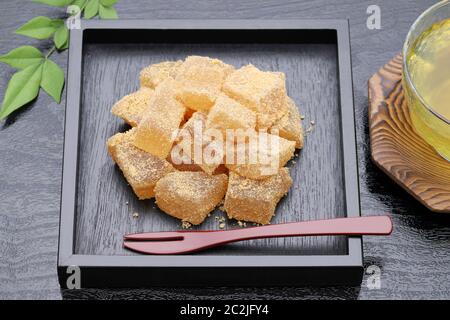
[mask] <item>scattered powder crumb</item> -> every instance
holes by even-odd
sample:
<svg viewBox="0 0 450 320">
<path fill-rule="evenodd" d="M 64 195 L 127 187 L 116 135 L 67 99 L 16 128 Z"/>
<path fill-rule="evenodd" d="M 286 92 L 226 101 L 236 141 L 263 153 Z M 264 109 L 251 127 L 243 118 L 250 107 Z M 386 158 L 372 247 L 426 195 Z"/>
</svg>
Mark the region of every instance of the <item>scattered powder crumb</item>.
<svg viewBox="0 0 450 320">
<path fill-rule="evenodd" d="M 127 205 L 130 203 L 127 201 L 124 203 Z"/>
<path fill-rule="evenodd" d="M 139 217 L 139 213 L 135 212 L 132 214 L 133 218 L 138 218 Z"/>
<path fill-rule="evenodd" d="M 240 227 L 246 227 L 246 222 L 238 221 L 239 228 Z"/>
<path fill-rule="evenodd" d="M 302 121 L 303 120 L 305 119 L 305 115 L 301 115 L 300 117 Z"/>
<path fill-rule="evenodd" d="M 219 203 L 218 206 L 218 210 L 223 211 L 221 212 L 225 212 L 224 202 L 223 198 Z"/>
<path fill-rule="evenodd" d="M 192 227 L 192 224 L 186 221 L 182 221 L 182 228 L 184 229 L 188 229 Z"/>
<path fill-rule="evenodd" d="M 219 217 L 217 216 L 215 216 L 215 220 L 218 221 L 219 219 Z"/>
<path fill-rule="evenodd" d="M 219 228 L 222 229 L 225 227 L 225 218 L 223 216 L 219 217 L 215 216 L 217 217 L 215 217 L 217 222 L 218 222 Z"/>
<path fill-rule="evenodd" d="M 310 123 L 310 126 L 306 129 L 306 133 L 309 133 L 313 131 L 315 125 L 315 121 L 312 120 Z"/>
</svg>

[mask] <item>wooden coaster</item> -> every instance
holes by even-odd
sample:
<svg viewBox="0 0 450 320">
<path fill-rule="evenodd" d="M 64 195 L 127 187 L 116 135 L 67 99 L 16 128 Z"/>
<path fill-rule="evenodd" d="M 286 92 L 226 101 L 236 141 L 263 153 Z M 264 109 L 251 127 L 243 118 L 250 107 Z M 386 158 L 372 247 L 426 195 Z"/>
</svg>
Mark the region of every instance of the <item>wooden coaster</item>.
<svg viewBox="0 0 450 320">
<path fill-rule="evenodd" d="M 450 213 L 450 163 L 439 156 L 434 149 L 423 140 L 413 129 L 401 82 L 402 74 L 402 56 L 398 55 L 372 76 L 368 83 L 369 109 L 369 124 L 371 144 L 371 155 L 375 164 L 429 209 L 438 212 Z"/>
</svg>

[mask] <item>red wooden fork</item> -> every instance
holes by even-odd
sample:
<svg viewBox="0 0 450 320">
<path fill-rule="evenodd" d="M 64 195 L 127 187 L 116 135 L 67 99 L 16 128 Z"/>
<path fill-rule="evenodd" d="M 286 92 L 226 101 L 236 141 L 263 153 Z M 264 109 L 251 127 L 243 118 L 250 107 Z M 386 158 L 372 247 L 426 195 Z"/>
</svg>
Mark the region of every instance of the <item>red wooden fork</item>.
<svg viewBox="0 0 450 320">
<path fill-rule="evenodd" d="M 344 235 L 389 235 L 392 231 L 392 220 L 387 216 L 370 216 L 368 217 L 342 218 L 269 225 L 264 226 L 229 230 L 191 231 L 187 230 L 168 232 L 157 232 L 132 234 L 124 236 L 124 247 L 131 250 L 147 254 L 178 254 L 198 251 L 232 242 L 254 239 L 278 237 L 305 236 Z"/>
</svg>

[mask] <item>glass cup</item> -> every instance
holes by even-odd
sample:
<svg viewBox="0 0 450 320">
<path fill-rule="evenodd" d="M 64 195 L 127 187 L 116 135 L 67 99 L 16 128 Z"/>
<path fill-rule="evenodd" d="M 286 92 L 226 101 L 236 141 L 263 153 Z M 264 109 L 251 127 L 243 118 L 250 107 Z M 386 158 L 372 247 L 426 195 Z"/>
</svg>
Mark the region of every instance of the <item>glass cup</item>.
<svg viewBox="0 0 450 320">
<path fill-rule="evenodd" d="M 415 85 L 412 74 L 410 58 L 417 41 L 420 37 L 426 37 L 427 33 L 423 33 L 428 30 L 436 23 L 450 18 L 450 2 L 447 0 L 438 3 L 429 8 L 419 16 L 410 29 L 403 47 L 403 86 L 408 104 L 412 123 L 416 132 L 444 158 L 450 162 L 450 120 L 435 110 L 423 97 L 423 93 L 417 89 L 417 82 Z M 445 82 L 450 84 L 450 72 L 449 74 Z M 450 110 L 450 101 L 448 101 L 448 107 Z M 450 41 L 447 45 L 450 46 Z"/>
</svg>

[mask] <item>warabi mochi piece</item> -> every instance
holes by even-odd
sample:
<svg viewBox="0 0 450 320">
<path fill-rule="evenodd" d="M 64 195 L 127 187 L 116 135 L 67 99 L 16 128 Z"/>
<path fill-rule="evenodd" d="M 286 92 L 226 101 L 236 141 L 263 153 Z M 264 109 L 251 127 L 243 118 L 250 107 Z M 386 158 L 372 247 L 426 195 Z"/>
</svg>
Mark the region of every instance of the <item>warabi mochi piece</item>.
<svg viewBox="0 0 450 320">
<path fill-rule="evenodd" d="M 180 65 L 182 64 L 182 61 L 168 61 L 150 65 L 140 71 L 140 80 L 141 86 L 149 87 L 153 89 L 165 80 L 169 78 L 174 78 Z"/>
<path fill-rule="evenodd" d="M 206 128 L 216 128 L 221 130 L 232 129 L 254 129 L 256 125 L 256 113 L 248 109 L 238 102 L 222 94 L 216 99 L 215 103 L 209 112 L 206 124 Z"/>
<path fill-rule="evenodd" d="M 209 175 L 213 175 L 218 174 L 215 172 L 217 172 L 221 173 L 220 169 L 220 165 L 222 164 L 216 164 L 212 163 L 210 164 L 203 164 L 199 165 L 203 172 L 207 173 Z"/>
<path fill-rule="evenodd" d="M 123 119 L 125 122 L 134 127 L 137 126 L 140 121 L 145 110 L 149 103 L 150 99 L 154 92 L 152 89 L 146 87 L 142 87 L 137 91 L 125 96 L 116 103 L 112 108 L 111 112 L 115 115 Z"/>
<path fill-rule="evenodd" d="M 220 202 L 226 194 L 228 177 L 224 174 L 215 175 L 211 176 L 203 172 L 172 172 L 157 182 L 155 189 L 155 196 L 158 207 L 163 211 L 172 216 L 195 225 L 200 224 L 207 216 Z"/>
<path fill-rule="evenodd" d="M 213 173 L 214 175 L 221 174 L 228 174 L 229 172 L 228 168 L 223 164 L 220 164 L 215 170 Z"/>
<path fill-rule="evenodd" d="M 254 136 L 237 142 L 234 148 L 234 157 L 228 157 L 228 149 L 226 152 L 226 165 L 229 170 L 251 179 L 265 179 L 270 176 L 277 174 L 278 170 L 282 167 L 293 157 L 295 149 L 295 142 L 264 132 L 256 132 Z"/>
<path fill-rule="evenodd" d="M 216 165 L 203 166 L 203 169 L 201 166 L 194 163 L 188 164 L 183 163 L 179 164 L 173 162 L 173 160 L 169 156 L 167 160 L 170 164 L 171 163 L 174 168 L 179 171 L 184 171 L 197 172 L 199 171 L 204 172 L 210 175 L 224 174 L 228 174 L 229 170 L 228 169 L 224 164 Z"/>
<path fill-rule="evenodd" d="M 134 142 L 135 146 L 139 148 L 163 159 L 166 159 L 171 149 L 181 122 L 184 116 L 185 110 L 184 106 L 174 98 L 174 93 L 176 82 L 172 79 L 168 79 L 156 88 L 155 92 L 151 98 L 149 104 L 141 121 L 137 127 L 136 137 Z"/>
<path fill-rule="evenodd" d="M 119 133 L 111 137 L 107 143 L 109 153 L 113 159 L 122 171 L 126 179 L 139 199 L 148 199 L 154 197 L 154 188 L 158 180 L 168 173 L 175 170 L 170 163 L 137 148 L 132 144 L 136 131 L 136 127 L 124 133 Z"/>
<path fill-rule="evenodd" d="M 204 157 L 209 150 L 217 150 L 212 143 L 208 140 L 208 136 L 205 130 L 205 126 L 207 115 L 201 112 L 195 112 L 189 120 L 184 124 L 179 132 L 172 149 L 170 153 L 170 162 L 178 169 L 184 171 L 198 171 L 198 168 L 209 174 L 215 174 L 216 170 L 222 162 L 223 157 L 218 156 L 217 159 L 212 158 L 208 159 Z M 221 145 L 217 145 L 218 152 L 224 152 L 220 149 Z"/>
<path fill-rule="evenodd" d="M 215 174 L 216 171 L 220 171 L 220 167 L 223 162 L 223 153 L 224 155 L 223 147 L 223 143 L 216 143 L 213 141 L 205 142 L 203 150 L 203 156 L 202 161 L 199 165 L 203 171 L 211 175 Z"/>
<path fill-rule="evenodd" d="M 204 128 L 207 116 L 201 112 L 194 112 L 189 119 L 184 123 L 179 131 L 177 136 L 175 140 L 171 151 L 167 159 L 177 170 L 184 171 L 202 171 L 201 167 L 194 162 L 194 124 L 197 122 L 198 127 Z"/>
<path fill-rule="evenodd" d="M 300 113 L 294 101 L 290 98 L 288 98 L 287 101 L 288 110 L 287 114 L 277 121 L 270 129 L 270 133 L 277 134 L 281 137 L 296 142 L 296 148 L 299 149 L 303 148 L 304 143 L 303 130 Z"/>
<path fill-rule="evenodd" d="M 173 166 L 173 167 L 179 171 L 185 171 L 196 172 L 201 171 L 206 173 L 210 175 L 224 174 L 228 174 L 229 171 L 227 167 L 223 164 L 218 165 L 218 166 L 214 165 L 214 168 L 211 164 L 211 169 L 204 167 L 203 168 L 200 166 L 196 164 L 177 164 L 170 162 L 173 160 L 168 158 L 167 162 L 168 160 Z"/>
<path fill-rule="evenodd" d="M 183 163 L 179 164 L 173 163 L 171 158 L 168 158 L 167 161 L 169 161 L 176 170 L 181 171 L 186 171 L 193 172 L 202 171 L 202 170 L 198 165 L 194 164 L 185 164 Z"/>
<path fill-rule="evenodd" d="M 193 172 L 198 171 L 202 171 L 201 167 L 193 162 L 194 161 L 186 162 L 180 162 L 173 158 L 172 151 L 167 158 L 167 161 L 172 164 L 172 166 L 176 169 L 180 171 L 191 171 Z"/>
<path fill-rule="evenodd" d="M 179 142 L 182 138 L 183 134 L 187 134 L 191 136 L 195 135 L 194 134 L 195 126 L 202 130 L 206 127 L 205 126 L 207 118 L 207 114 L 206 114 L 202 112 L 194 112 L 186 123 L 182 126 L 180 131 L 178 135 L 177 134 L 176 142 Z"/>
<path fill-rule="evenodd" d="M 228 187 L 224 203 L 224 207 L 228 217 L 238 220 L 254 222 L 261 224 L 268 224 L 275 213 L 276 206 L 280 200 L 288 191 L 292 184 L 292 179 L 287 168 L 281 168 L 277 174 L 266 179 L 260 180 L 254 180 L 243 177 L 235 173 L 230 171 Z"/>
<path fill-rule="evenodd" d="M 216 173 L 214 172 L 219 171 L 219 166 L 223 164 L 224 156 L 224 135 L 222 131 L 218 129 L 214 128 L 205 128 L 202 137 L 202 157 L 199 163 L 194 154 L 194 158 L 195 162 L 199 164 L 203 171 L 211 175 Z"/>
<path fill-rule="evenodd" d="M 204 86 L 193 84 L 192 86 L 186 85 L 181 85 L 178 90 L 177 96 L 180 102 L 182 102 L 185 107 L 198 111 L 208 112 L 208 111 L 214 103 L 217 96 L 220 92 L 218 89 L 211 86 Z"/>
<path fill-rule="evenodd" d="M 197 56 L 188 56 L 178 69 L 175 79 L 181 83 L 186 82 L 185 85 L 196 85 L 196 84 L 214 87 L 220 89 L 226 77 L 234 71 L 234 67 L 225 63 L 220 60 L 207 57 Z"/>
<path fill-rule="evenodd" d="M 192 116 L 196 111 L 192 109 L 186 108 L 186 110 L 184 118 L 184 122 L 187 122 Z"/>
<path fill-rule="evenodd" d="M 222 90 L 229 96 L 257 113 L 257 129 L 269 128 L 274 122 L 287 113 L 286 99 L 287 95 L 286 90 L 284 73 L 276 72 L 264 72 L 252 65 L 247 65 L 231 73 L 226 79 L 223 85 Z"/>
<path fill-rule="evenodd" d="M 168 159 L 169 163 L 171 163 L 176 170 L 181 171 L 185 171 L 194 172 L 203 171 L 198 165 L 194 164 L 183 164 L 185 163 L 180 164 L 176 164 L 171 162 L 171 159 Z"/>
<path fill-rule="evenodd" d="M 177 96 L 186 107 L 199 111 L 207 112 L 211 107 L 219 94 L 223 83 L 226 77 L 234 70 L 233 66 L 226 64 L 219 60 L 206 57 L 196 56 L 189 56 L 179 68 L 175 78 L 180 84 L 179 90 Z"/>
</svg>

